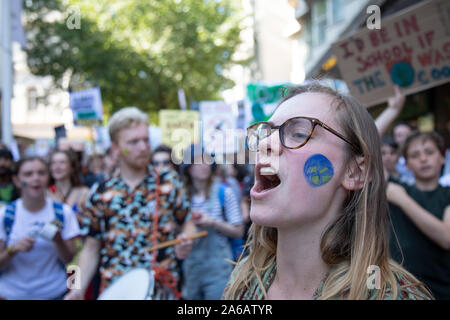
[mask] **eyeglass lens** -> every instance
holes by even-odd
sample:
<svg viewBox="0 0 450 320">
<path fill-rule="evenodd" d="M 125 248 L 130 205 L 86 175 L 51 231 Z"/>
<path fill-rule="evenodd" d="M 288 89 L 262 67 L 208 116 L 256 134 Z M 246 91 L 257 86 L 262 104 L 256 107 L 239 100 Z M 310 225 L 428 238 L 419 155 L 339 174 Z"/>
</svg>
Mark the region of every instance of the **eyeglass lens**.
<svg viewBox="0 0 450 320">
<path fill-rule="evenodd" d="M 308 119 L 296 118 L 290 120 L 284 124 L 280 128 L 280 138 L 284 146 L 288 148 L 294 148 L 300 146 L 308 137 L 312 129 L 312 123 Z M 259 147 L 259 143 L 266 138 L 271 134 L 272 130 L 271 126 L 267 123 L 262 123 L 257 125 L 249 130 L 247 139 L 248 149 L 256 151 Z"/>
</svg>

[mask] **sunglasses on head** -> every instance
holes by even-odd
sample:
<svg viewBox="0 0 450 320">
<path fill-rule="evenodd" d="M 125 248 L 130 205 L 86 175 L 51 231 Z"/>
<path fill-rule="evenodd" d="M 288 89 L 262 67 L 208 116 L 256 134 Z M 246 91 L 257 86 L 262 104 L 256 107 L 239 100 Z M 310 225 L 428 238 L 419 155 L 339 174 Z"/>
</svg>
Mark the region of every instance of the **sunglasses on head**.
<svg viewBox="0 0 450 320">
<path fill-rule="evenodd" d="M 153 166 L 168 165 L 171 163 L 170 160 L 163 160 L 161 161 L 152 161 L 152 164 Z"/>
</svg>

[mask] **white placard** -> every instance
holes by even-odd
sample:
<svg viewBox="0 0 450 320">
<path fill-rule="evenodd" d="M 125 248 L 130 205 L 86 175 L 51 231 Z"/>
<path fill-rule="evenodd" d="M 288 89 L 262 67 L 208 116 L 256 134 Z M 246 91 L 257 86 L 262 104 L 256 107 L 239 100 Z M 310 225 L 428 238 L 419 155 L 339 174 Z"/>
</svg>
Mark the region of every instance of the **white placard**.
<svg viewBox="0 0 450 320">
<path fill-rule="evenodd" d="M 97 85 L 95 87 L 88 89 L 70 92 L 70 108 L 73 113 L 75 121 L 80 120 L 102 120 L 103 116 L 103 110 L 100 89 Z"/>
<path fill-rule="evenodd" d="M 202 123 L 203 143 L 205 150 L 210 153 L 221 154 L 232 153 L 237 152 L 237 143 L 235 142 L 236 130 L 236 118 L 232 111 L 232 106 L 222 101 L 204 101 L 200 103 L 200 110 Z"/>
</svg>

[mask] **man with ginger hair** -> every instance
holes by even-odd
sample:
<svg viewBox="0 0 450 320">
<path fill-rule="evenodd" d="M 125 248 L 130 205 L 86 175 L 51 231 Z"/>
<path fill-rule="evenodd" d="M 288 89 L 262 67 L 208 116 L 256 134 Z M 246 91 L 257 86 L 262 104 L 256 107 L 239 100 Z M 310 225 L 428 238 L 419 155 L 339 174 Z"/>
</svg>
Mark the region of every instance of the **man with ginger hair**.
<svg viewBox="0 0 450 320">
<path fill-rule="evenodd" d="M 145 250 L 162 242 L 185 236 L 194 232 L 195 227 L 190 220 L 189 204 L 183 184 L 175 172 L 167 170 L 158 173 L 149 165 L 150 157 L 150 147 L 147 115 L 133 106 L 116 112 L 109 121 L 109 130 L 112 151 L 119 162 L 119 169 L 111 179 L 94 185 L 91 189 L 89 198 L 86 204 L 86 212 L 81 225 L 82 234 L 86 235 L 86 241 L 80 256 L 79 266 L 81 270 L 81 289 L 69 292 L 65 299 L 82 299 L 91 280 L 99 266 L 101 279 L 100 294 L 126 272 L 135 268 L 153 269 L 155 280 L 153 299 L 180 299 L 180 271 L 177 259 L 184 259 L 189 253 L 192 247 L 192 240 L 186 240 L 174 247 L 172 246 L 150 252 Z"/>
</svg>

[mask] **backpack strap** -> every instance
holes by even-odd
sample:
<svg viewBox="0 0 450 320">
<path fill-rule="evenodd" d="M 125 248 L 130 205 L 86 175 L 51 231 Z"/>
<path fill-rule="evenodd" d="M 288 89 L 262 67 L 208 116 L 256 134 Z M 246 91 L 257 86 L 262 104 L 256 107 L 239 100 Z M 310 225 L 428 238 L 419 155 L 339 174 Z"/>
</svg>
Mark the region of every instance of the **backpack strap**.
<svg viewBox="0 0 450 320">
<path fill-rule="evenodd" d="M 5 209 L 4 222 L 3 220 L 4 227 L 6 234 L 7 239 L 6 242 L 8 242 L 10 233 L 11 233 L 12 227 L 14 223 L 16 207 L 16 203 L 15 201 L 8 204 L 7 205 Z"/>
<path fill-rule="evenodd" d="M 16 203 L 15 201 L 10 203 L 6 206 L 4 220 L 3 222 L 5 231 L 7 238 L 7 242 L 11 232 L 13 224 L 14 224 L 16 207 Z M 61 203 L 53 202 L 53 206 L 55 215 L 58 220 L 63 224 L 64 222 L 63 207 Z"/>
<path fill-rule="evenodd" d="M 218 196 L 221 206 L 225 206 L 225 191 L 227 187 L 227 185 L 223 183 L 220 183 L 218 190 Z"/>
<path fill-rule="evenodd" d="M 225 183 L 221 182 L 218 187 L 218 196 L 220 203 L 222 216 L 225 222 L 227 222 L 225 208 L 225 191 L 227 187 L 227 186 Z"/>
</svg>

